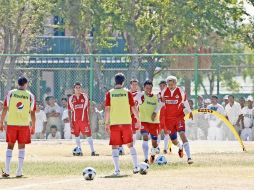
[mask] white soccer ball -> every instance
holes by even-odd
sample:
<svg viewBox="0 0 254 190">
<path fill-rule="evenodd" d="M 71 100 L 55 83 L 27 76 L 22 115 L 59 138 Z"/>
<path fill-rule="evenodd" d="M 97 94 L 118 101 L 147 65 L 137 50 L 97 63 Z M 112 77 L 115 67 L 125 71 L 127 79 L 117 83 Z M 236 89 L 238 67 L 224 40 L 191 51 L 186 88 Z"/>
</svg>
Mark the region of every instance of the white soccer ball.
<svg viewBox="0 0 254 190">
<path fill-rule="evenodd" d="M 150 165 L 144 162 L 141 162 L 139 166 L 140 168 L 140 174 L 142 175 L 146 175 L 148 172 L 149 166 Z"/>
<path fill-rule="evenodd" d="M 165 156 L 161 155 L 157 157 L 155 161 L 155 163 L 159 165 L 163 165 L 167 164 L 167 160 Z"/>
<path fill-rule="evenodd" d="M 73 156 L 82 156 L 82 151 L 80 147 L 75 147 L 73 150 Z"/>
<path fill-rule="evenodd" d="M 96 170 L 95 169 L 91 167 L 88 167 L 84 169 L 83 172 L 83 176 L 85 180 L 93 180 L 95 178 L 96 174 Z"/>
</svg>

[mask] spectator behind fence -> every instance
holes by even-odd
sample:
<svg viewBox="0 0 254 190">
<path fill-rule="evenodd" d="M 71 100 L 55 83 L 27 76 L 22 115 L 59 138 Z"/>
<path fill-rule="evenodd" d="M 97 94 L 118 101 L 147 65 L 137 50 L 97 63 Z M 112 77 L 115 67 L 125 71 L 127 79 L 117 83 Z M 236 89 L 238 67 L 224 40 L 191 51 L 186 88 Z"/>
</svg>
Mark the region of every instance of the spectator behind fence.
<svg viewBox="0 0 254 190">
<path fill-rule="evenodd" d="M 50 131 L 50 127 L 53 125 L 55 125 L 60 133 L 61 135 L 62 131 L 62 122 L 60 117 L 61 109 L 56 103 L 55 100 L 56 99 L 52 96 L 48 97 L 47 96 L 46 100 L 48 103 L 46 107 L 45 106 L 45 111 L 47 118 L 46 135 L 47 133 L 47 136 Z"/>
<path fill-rule="evenodd" d="M 229 95 L 225 95 L 223 98 L 222 106 L 225 108 L 229 102 Z"/>
<path fill-rule="evenodd" d="M 36 105 L 36 110 L 35 115 L 36 119 L 35 128 L 35 134 L 31 137 L 34 139 L 45 139 L 46 137 L 46 132 L 47 118 L 45 112 L 42 110 L 41 109 L 40 102 L 37 102 Z"/>
<path fill-rule="evenodd" d="M 242 110 L 245 106 L 245 98 L 243 97 L 242 96 L 239 100 L 239 102 Z"/>
<path fill-rule="evenodd" d="M 64 139 L 71 139 L 72 137 L 70 123 L 68 113 L 68 102 L 67 98 L 62 98 L 62 103 L 63 109 L 62 120 L 64 124 L 64 130 L 63 128 L 64 135 Z"/>
<path fill-rule="evenodd" d="M 52 92 L 50 87 L 47 87 L 44 95 L 43 96 L 43 103 L 45 107 L 47 104 L 47 99 L 46 101 L 47 97 L 48 97 L 52 96 Z"/>
<path fill-rule="evenodd" d="M 241 115 L 241 107 L 239 103 L 234 100 L 234 96 L 233 95 L 229 95 L 228 98 L 229 103 L 225 106 L 226 116 L 227 118 L 234 127 L 236 131 L 240 134 L 239 116 Z M 224 127 L 225 135 L 225 139 L 230 140 L 235 140 L 233 133 L 232 133 L 228 127 Z"/>
<path fill-rule="evenodd" d="M 0 131 L 0 139 L 5 139 L 6 138 L 6 134 L 4 129 L 3 131 Z M 3 101 L 0 101 L 0 117 L 1 117 L 3 109 Z"/>
<path fill-rule="evenodd" d="M 57 126 L 53 125 L 50 127 L 50 132 L 47 138 L 48 139 L 61 139 L 61 135 L 59 131 L 58 130 Z"/>
<path fill-rule="evenodd" d="M 205 108 L 205 105 L 204 100 L 202 96 L 198 96 L 197 100 L 198 102 L 198 109 L 203 108 Z"/>
<path fill-rule="evenodd" d="M 243 128 L 241 132 L 241 139 L 245 141 L 252 141 L 253 139 L 253 119 L 254 115 L 253 102 L 253 98 L 252 96 L 248 96 L 247 101 L 247 106 L 244 107 L 241 111 L 241 116 L 242 128 Z"/>
<path fill-rule="evenodd" d="M 223 122 L 218 118 L 211 114 L 207 114 L 206 116 L 208 120 L 209 126 L 208 130 L 208 134 L 207 139 L 210 140 L 224 140 L 224 133 L 222 128 Z M 215 111 L 223 115 L 225 115 L 225 111 L 222 105 L 218 103 L 218 97 L 214 95 L 213 95 L 211 99 L 211 104 L 206 107 L 209 109 Z"/>
</svg>

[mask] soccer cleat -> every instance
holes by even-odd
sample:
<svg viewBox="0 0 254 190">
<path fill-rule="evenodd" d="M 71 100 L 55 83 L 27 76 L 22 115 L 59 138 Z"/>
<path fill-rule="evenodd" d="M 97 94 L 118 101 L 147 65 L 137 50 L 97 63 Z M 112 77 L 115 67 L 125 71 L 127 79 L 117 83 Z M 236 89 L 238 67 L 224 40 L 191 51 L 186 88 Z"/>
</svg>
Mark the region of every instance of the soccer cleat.
<svg viewBox="0 0 254 190">
<path fill-rule="evenodd" d="M 5 178 L 9 178 L 10 175 L 2 171 L 2 177 Z"/>
<path fill-rule="evenodd" d="M 189 165 L 194 163 L 192 159 L 190 158 L 188 158 L 187 162 Z"/>
<path fill-rule="evenodd" d="M 149 160 L 150 164 L 153 164 L 155 160 L 155 156 L 153 155 L 150 156 L 150 162 Z"/>
<path fill-rule="evenodd" d="M 135 167 L 133 170 L 133 174 L 135 174 L 139 173 L 140 169 L 139 167 Z"/>
<path fill-rule="evenodd" d="M 180 158 L 183 158 L 184 155 L 183 150 L 184 149 L 179 149 L 178 154 Z"/>
<path fill-rule="evenodd" d="M 147 158 L 144 162 L 148 164 L 149 164 L 149 162 Z"/>
<path fill-rule="evenodd" d="M 22 178 L 24 176 L 22 175 L 16 175 L 16 178 Z"/>
<path fill-rule="evenodd" d="M 91 156 L 99 156 L 99 154 L 94 152 L 93 153 L 92 151 Z"/>
<path fill-rule="evenodd" d="M 163 153 L 166 154 L 167 154 L 167 150 L 163 150 Z"/>
<path fill-rule="evenodd" d="M 111 175 L 116 177 L 119 176 L 120 176 L 120 171 L 116 171 Z"/>
</svg>

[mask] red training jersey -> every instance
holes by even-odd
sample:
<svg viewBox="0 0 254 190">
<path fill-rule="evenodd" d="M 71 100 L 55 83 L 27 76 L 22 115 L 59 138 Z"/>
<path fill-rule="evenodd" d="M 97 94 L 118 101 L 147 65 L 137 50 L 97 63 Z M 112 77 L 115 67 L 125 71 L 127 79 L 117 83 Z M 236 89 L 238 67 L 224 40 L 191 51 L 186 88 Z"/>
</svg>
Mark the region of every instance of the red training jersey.
<svg viewBox="0 0 254 190">
<path fill-rule="evenodd" d="M 68 100 L 68 110 L 71 110 L 72 112 L 72 122 L 79 121 L 89 122 L 89 114 L 88 110 L 90 106 L 89 97 L 88 99 L 87 95 L 82 93 L 79 97 L 75 95 L 70 96 Z"/>
</svg>

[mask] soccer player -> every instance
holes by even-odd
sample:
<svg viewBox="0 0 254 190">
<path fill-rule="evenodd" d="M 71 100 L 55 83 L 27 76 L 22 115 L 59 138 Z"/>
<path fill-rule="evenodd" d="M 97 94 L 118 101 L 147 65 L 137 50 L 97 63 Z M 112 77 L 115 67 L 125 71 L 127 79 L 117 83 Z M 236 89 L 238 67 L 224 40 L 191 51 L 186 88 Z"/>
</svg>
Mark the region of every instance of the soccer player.
<svg viewBox="0 0 254 190">
<path fill-rule="evenodd" d="M 36 106 L 35 97 L 32 93 L 27 90 L 28 84 L 28 80 L 24 77 L 18 78 L 18 89 L 14 89 L 8 92 L 7 96 L 5 98 L 4 103 L 4 107 L 1 118 L 0 127 L 0 131 L 4 130 L 3 129 L 3 123 L 5 120 L 5 118 L 8 111 L 7 123 L 6 136 L 6 141 L 8 144 L 6 155 L 5 170 L 2 174 L 2 177 L 6 178 L 10 176 L 10 165 L 12 156 L 13 148 L 17 140 L 18 142 L 18 147 L 19 151 L 18 156 L 18 167 L 16 173 L 16 177 L 23 177 L 23 165 L 25 154 L 25 145 L 31 143 L 31 134 L 34 134 L 35 128 L 35 114 Z"/>
<path fill-rule="evenodd" d="M 138 162 L 137 157 L 137 153 L 135 147 L 133 146 L 132 125 L 131 111 L 134 115 L 137 120 L 136 126 L 139 127 L 140 123 L 137 109 L 134 102 L 132 94 L 127 89 L 123 88 L 125 79 L 125 76 L 121 73 L 115 74 L 115 87 L 106 93 L 105 100 L 105 129 L 110 135 L 110 140 L 109 144 L 112 145 L 112 154 L 115 170 L 113 174 L 115 176 L 120 176 L 119 157 L 119 146 L 126 144 L 130 148 L 130 152 L 133 162 L 134 167 L 133 172 L 135 174 L 139 172 Z"/>
<path fill-rule="evenodd" d="M 169 135 L 167 130 L 165 130 L 165 106 L 163 106 L 160 111 L 160 123 L 159 130 L 158 143 L 159 145 L 160 139 L 160 133 L 163 129 L 164 131 L 164 151 L 163 149 L 164 154 L 167 154 L 167 150 L 169 145 Z M 159 84 L 160 88 L 160 93 L 159 91 L 158 97 L 160 100 L 161 102 L 161 93 L 167 86 L 167 84 L 165 80 L 161 80 Z M 171 151 L 171 146 L 169 149 L 170 153 Z"/>
<path fill-rule="evenodd" d="M 155 155 L 159 153 L 160 150 L 157 143 L 159 126 L 160 120 L 159 112 L 162 106 L 162 105 L 158 99 L 158 97 L 152 93 L 153 84 L 152 81 L 148 80 L 144 82 L 144 92 L 138 94 L 137 96 L 137 100 L 139 104 L 139 111 L 141 123 L 141 133 L 143 138 L 143 142 L 142 146 L 145 159 L 144 163 L 145 162 L 148 163 L 148 158 L 149 144 L 148 146 L 149 135 L 151 136 L 152 144 L 151 154 L 150 159 L 150 164 L 154 163 L 155 157 Z"/>
<path fill-rule="evenodd" d="M 162 100 L 165 104 L 165 126 L 168 131 L 169 132 L 172 143 L 178 147 L 179 149 L 179 155 L 182 159 L 183 155 L 183 147 L 185 151 L 187 156 L 187 161 L 188 165 L 193 163 L 191 156 L 189 144 L 185 134 L 185 130 L 184 109 L 185 108 L 187 112 L 189 112 L 191 120 L 193 117 L 188 101 L 187 101 L 185 92 L 179 87 L 177 87 L 177 78 L 174 76 L 168 76 L 166 82 L 167 80 L 168 87 L 163 90 L 161 94 L 162 98 Z M 178 132 L 183 143 L 183 145 L 178 141 L 177 136 Z"/>
<path fill-rule="evenodd" d="M 89 113 L 90 104 L 88 96 L 84 93 L 83 94 L 82 85 L 79 81 L 74 84 L 74 93 L 73 95 L 69 97 L 68 102 L 69 118 L 72 134 L 75 136 L 77 148 L 80 152 L 81 157 L 83 155 L 81 146 L 80 135 L 81 134 L 87 137 L 88 144 L 90 145 L 91 152 L 91 156 L 99 156 L 95 152 L 93 143 L 92 134 L 90 126 Z"/>
</svg>

